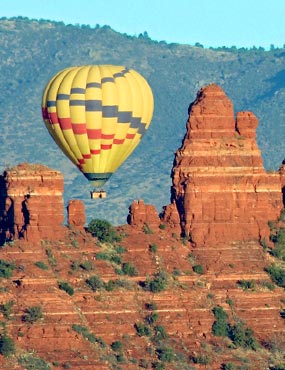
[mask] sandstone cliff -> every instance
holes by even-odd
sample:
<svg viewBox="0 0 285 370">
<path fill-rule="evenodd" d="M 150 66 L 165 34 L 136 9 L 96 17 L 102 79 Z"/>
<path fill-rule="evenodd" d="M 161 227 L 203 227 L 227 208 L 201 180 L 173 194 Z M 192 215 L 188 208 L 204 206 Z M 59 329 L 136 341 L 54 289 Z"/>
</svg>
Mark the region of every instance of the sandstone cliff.
<svg viewBox="0 0 285 370">
<path fill-rule="evenodd" d="M 1 190 L 0 201 L 0 226 L 1 244 L 7 240 L 23 239 L 33 242 L 38 242 L 42 239 L 55 240 L 62 238 L 64 234 L 63 223 L 64 219 L 63 200 L 63 177 L 61 173 L 39 164 L 30 164 L 24 163 L 5 171 L 0 177 Z"/>
<path fill-rule="evenodd" d="M 239 112 L 234 118 L 234 109 L 230 100 L 219 86 L 213 84 L 199 90 L 195 101 L 189 106 L 189 118 L 187 124 L 187 131 L 181 147 L 176 153 L 172 174 L 173 184 L 171 191 L 172 209 L 177 208 L 179 216 L 182 233 L 190 236 L 193 242 L 199 245 L 211 245 L 241 241 L 268 239 L 269 235 L 268 220 L 274 220 L 278 217 L 283 206 L 280 173 L 267 173 L 264 169 L 260 151 L 256 142 L 256 130 L 258 123 L 257 117 L 252 112 Z M 165 210 L 165 219 L 177 224 L 177 211 L 172 218 L 169 206 Z"/>
</svg>

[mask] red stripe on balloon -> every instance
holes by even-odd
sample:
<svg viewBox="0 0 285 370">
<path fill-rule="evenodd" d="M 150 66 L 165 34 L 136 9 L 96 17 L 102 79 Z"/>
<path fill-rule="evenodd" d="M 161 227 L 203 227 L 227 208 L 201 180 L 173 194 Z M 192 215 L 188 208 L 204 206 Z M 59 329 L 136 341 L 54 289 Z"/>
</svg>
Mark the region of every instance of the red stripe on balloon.
<svg viewBox="0 0 285 370">
<path fill-rule="evenodd" d="M 89 139 L 101 139 L 101 129 L 87 129 L 87 134 Z"/>
<path fill-rule="evenodd" d="M 124 139 L 114 139 L 113 144 L 123 144 L 124 143 Z"/>
<path fill-rule="evenodd" d="M 85 159 L 83 157 L 82 159 L 78 159 L 78 161 L 80 164 L 81 165 L 85 163 Z"/>
<path fill-rule="evenodd" d="M 102 139 L 113 139 L 115 135 L 116 134 L 102 134 Z"/>
<path fill-rule="evenodd" d="M 59 118 L 59 120 L 60 126 L 62 130 L 67 130 L 72 129 L 71 119 L 69 118 Z"/>
<path fill-rule="evenodd" d="M 77 135 L 87 134 L 85 133 L 87 133 L 86 128 L 86 124 L 73 124 L 72 127 L 73 133 Z"/>
<path fill-rule="evenodd" d="M 91 148 L 90 152 L 93 156 L 94 155 L 100 154 L 101 150 L 99 149 L 94 149 L 96 150 L 92 149 Z"/>
<path fill-rule="evenodd" d="M 57 113 L 55 112 L 50 112 L 49 114 L 48 112 L 49 119 L 52 124 L 54 124 L 59 123 Z"/>
<path fill-rule="evenodd" d="M 83 158 L 86 159 L 91 159 L 91 154 L 82 154 Z"/>
<path fill-rule="evenodd" d="M 87 134 L 89 139 L 104 139 L 109 140 L 113 139 L 115 135 L 113 134 L 103 134 L 101 129 L 87 129 Z"/>
<path fill-rule="evenodd" d="M 129 132 L 126 136 L 127 139 L 133 139 L 135 136 L 135 134 L 131 134 Z"/>
<path fill-rule="evenodd" d="M 112 148 L 112 144 L 107 144 L 109 145 L 103 144 L 101 144 L 101 149 L 104 150 L 108 150 Z"/>
</svg>

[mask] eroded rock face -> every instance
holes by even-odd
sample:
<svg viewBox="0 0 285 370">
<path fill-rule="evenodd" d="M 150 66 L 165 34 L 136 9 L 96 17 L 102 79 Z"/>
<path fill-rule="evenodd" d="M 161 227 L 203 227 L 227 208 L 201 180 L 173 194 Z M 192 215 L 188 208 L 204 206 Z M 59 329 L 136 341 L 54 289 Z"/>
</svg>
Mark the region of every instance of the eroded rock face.
<svg viewBox="0 0 285 370">
<path fill-rule="evenodd" d="M 86 222 L 85 207 L 83 202 L 79 200 L 73 199 L 68 202 L 67 210 L 68 218 L 68 225 L 74 228 L 81 229 L 85 228 L 84 227 Z"/>
<path fill-rule="evenodd" d="M 64 234 L 64 229 L 62 225 L 64 220 L 63 201 L 63 177 L 61 173 L 39 164 L 27 164 L 23 163 L 4 172 L 0 177 L 0 187 L 1 191 L 0 198 L 0 244 L 2 245 L 7 241 L 17 239 L 24 239 L 30 242 L 38 243 L 41 240 L 58 240 L 62 238 Z"/>
<path fill-rule="evenodd" d="M 172 191 L 172 205 L 165 208 L 165 214 L 169 214 L 169 207 L 173 208 L 175 203 L 179 214 L 181 229 L 186 235 L 191 235 L 193 242 L 199 245 L 205 245 L 237 241 L 260 240 L 269 236 L 268 220 L 274 220 L 278 217 L 283 206 L 280 173 L 267 173 L 264 169 L 260 151 L 256 142 L 256 130 L 258 123 L 257 117 L 252 112 L 239 112 L 235 118 L 232 103 L 221 88 L 214 83 L 198 91 L 196 100 L 189 106 L 189 118 L 187 124 L 187 131 L 182 146 L 176 153 L 172 175 L 173 182 Z"/>
<path fill-rule="evenodd" d="M 130 207 L 129 208 L 129 214 L 127 219 L 128 223 L 132 226 L 139 227 L 143 228 L 145 224 L 151 228 L 158 228 L 161 222 L 156 209 L 153 205 L 149 205 L 145 204 L 143 200 L 139 200 L 137 201 L 133 201 Z"/>
</svg>

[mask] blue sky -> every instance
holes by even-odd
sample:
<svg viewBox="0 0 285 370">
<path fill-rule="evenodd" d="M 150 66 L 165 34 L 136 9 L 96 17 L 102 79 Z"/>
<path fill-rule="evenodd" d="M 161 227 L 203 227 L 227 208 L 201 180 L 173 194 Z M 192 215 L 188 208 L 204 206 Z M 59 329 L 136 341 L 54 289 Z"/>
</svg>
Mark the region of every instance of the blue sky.
<svg viewBox="0 0 285 370">
<path fill-rule="evenodd" d="M 25 16 L 30 18 L 55 20 L 73 24 L 108 25 L 118 32 L 137 35 L 146 31 L 152 39 L 160 41 L 175 42 L 193 45 L 198 42 L 207 47 L 212 46 L 232 46 L 243 47 L 262 46 L 268 49 L 271 44 L 281 47 L 285 44 L 285 29 L 284 25 L 285 9 L 285 0 L 0 0 L 0 16 Z"/>
</svg>

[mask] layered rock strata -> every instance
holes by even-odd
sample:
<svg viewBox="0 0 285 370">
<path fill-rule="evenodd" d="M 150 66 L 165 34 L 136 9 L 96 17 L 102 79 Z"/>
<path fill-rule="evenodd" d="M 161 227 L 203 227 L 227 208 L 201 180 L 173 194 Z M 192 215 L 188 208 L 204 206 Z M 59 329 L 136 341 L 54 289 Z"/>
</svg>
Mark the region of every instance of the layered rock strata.
<svg viewBox="0 0 285 370">
<path fill-rule="evenodd" d="M 143 228 L 144 226 L 156 229 L 157 228 L 158 228 L 161 222 L 158 214 L 154 206 L 152 205 L 145 204 L 143 200 L 139 200 L 137 201 L 133 201 L 130 207 L 129 208 L 129 214 L 127 219 L 128 223 L 129 224 L 136 227 Z"/>
<path fill-rule="evenodd" d="M 278 217 L 283 206 L 280 173 L 267 173 L 264 168 L 261 154 L 256 142 L 256 130 L 258 123 L 257 117 L 252 112 L 238 112 L 235 119 L 232 103 L 221 88 L 213 83 L 198 92 L 196 100 L 189 106 L 189 118 L 187 124 L 187 131 L 181 147 L 176 153 L 172 174 L 172 204 L 164 209 L 169 221 L 177 224 L 177 217 L 173 211 L 176 206 L 179 214 L 181 230 L 184 234 L 189 235 L 197 245 L 212 245 L 216 243 L 226 243 L 237 241 L 260 240 L 269 236 L 268 220 L 273 220 Z"/>
<path fill-rule="evenodd" d="M 63 197 L 63 177 L 61 173 L 39 164 L 21 164 L 5 171 L 0 177 L 0 228 L 1 244 L 14 239 L 24 239 L 36 243 L 43 239 L 54 240 L 58 240 L 64 236 L 64 229 L 62 225 L 64 220 Z"/>
<path fill-rule="evenodd" d="M 68 219 L 68 225 L 73 228 L 79 229 L 83 229 L 85 225 L 86 221 L 85 207 L 83 202 L 79 200 L 75 199 L 68 201 L 67 211 Z"/>
</svg>

